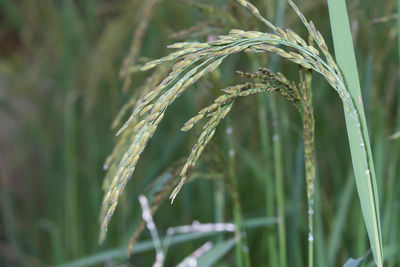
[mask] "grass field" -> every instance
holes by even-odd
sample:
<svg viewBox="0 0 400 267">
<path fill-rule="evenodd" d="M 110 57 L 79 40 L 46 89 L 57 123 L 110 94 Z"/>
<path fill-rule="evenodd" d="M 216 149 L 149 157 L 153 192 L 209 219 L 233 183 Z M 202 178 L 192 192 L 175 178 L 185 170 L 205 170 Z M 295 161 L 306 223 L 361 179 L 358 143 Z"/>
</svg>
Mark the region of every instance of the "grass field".
<svg viewBox="0 0 400 267">
<path fill-rule="evenodd" d="M 0 0 L 0 266 L 329 266 L 400 266 L 400 87 L 399 1 L 357 0 L 298 0 L 294 1 L 274 0 L 190 0 L 106 1 Z"/>
</svg>

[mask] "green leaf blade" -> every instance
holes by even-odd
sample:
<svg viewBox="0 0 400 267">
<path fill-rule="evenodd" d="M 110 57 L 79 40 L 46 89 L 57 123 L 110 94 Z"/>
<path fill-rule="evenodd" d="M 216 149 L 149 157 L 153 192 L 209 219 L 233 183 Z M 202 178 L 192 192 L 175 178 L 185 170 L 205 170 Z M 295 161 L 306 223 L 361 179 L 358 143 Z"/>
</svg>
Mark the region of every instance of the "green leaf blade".
<svg viewBox="0 0 400 267">
<path fill-rule="evenodd" d="M 348 18 L 346 4 L 344 0 L 328 0 L 330 18 L 336 59 L 341 70 L 346 84 L 360 119 L 360 129 L 359 129 L 350 116 L 350 112 L 345 112 L 346 123 L 352 159 L 358 194 L 361 202 L 362 211 L 375 261 L 378 266 L 382 266 L 383 253 L 380 221 L 379 202 L 376 178 L 371 149 L 366 121 L 363 107 L 359 80 L 356 62 Z M 361 131 L 364 143 L 360 145 L 359 132 L 357 131 Z M 366 160 L 362 155 L 366 153 Z"/>
</svg>

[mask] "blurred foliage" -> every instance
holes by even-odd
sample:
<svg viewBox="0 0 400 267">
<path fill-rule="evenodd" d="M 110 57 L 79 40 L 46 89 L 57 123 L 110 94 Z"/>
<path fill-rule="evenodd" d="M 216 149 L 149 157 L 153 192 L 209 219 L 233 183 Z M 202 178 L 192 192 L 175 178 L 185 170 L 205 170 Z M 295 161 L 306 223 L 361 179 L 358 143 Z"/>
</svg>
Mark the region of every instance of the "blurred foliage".
<svg viewBox="0 0 400 267">
<path fill-rule="evenodd" d="M 222 64 L 221 70 L 200 81 L 172 106 L 146 151 L 111 223 L 105 244 L 98 246 L 98 219 L 102 198 L 103 163 L 115 145 L 114 131 L 110 127 L 119 110 L 145 81 L 145 73 L 132 72 L 130 86 L 123 90 L 124 78 L 119 76 L 124 60 L 129 53 L 135 31 L 142 21 L 146 1 L 134 0 L 123 1 L 95 0 L 80 1 L 32 0 L 0 0 L 0 182 L 1 206 L 0 237 L 0 266 L 38 266 L 59 264 L 125 246 L 141 220 L 141 209 L 137 199 L 139 194 L 153 194 L 147 186 L 179 159 L 188 155 L 196 137 L 177 132 L 199 109 L 211 103 L 221 88 L 237 83 L 241 78 L 234 74 L 235 70 L 254 71 L 251 57 L 244 55 L 234 56 Z M 397 12 L 396 1 L 348 1 L 353 37 L 380 192 L 384 246 L 389 266 L 398 266 L 400 245 L 400 201 L 399 197 L 400 139 L 388 139 L 400 129 L 400 108 L 398 39 L 396 22 L 392 15 Z M 362 257 L 368 249 L 368 242 L 354 183 L 342 109 L 339 99 L 323 79 L 313 80 L 318 184 L 316 194 L 316 266 L 342 266 L 348 259 Z M 161 234 L 170 226 L 190 224 L 195 220 L 206 222 L 216 222 L 217 183 L 204 174 L 221 174 L 230 148 L 224 130 L 231 127 L 236 155 L 235 173 L 238 179 L 238 192 L 245 220 L 265 215 L 266 186 L 261 174 L 270 163 L 264 161 L 258 122 L 257 98 L 251 97 L 240 101 L 232 111 L 229 122 L 218 131 L 197 171 L 200 178 L 185 186 L 179 199 L 172 206 L 167 203 L 161 204 L 154 219 Z M 232 0 L 189 1 L 171 0 L 157 3 L 148 19 L 148 25 L 140 40 L 141 46 L 136 58 L 137 64 L 169 54 L 167 45 L 180 40 L 210 40 L 232 28 L 268 30 Z M 292 106 L 284 101 L 278 100 L 284 173 L 285 207 L 288 266 L 303 266 L 306 261 L 307 216 L 303 161 L 301 121 Z M 266 265 L 270 257 L 266 237 L 277 232 L 276 225 L 246 231 L 251 260 L 254 266 Z M 303 13 L 317 25 L 332 48 L 326 1 L 296 1 Z M 191 241 L 170 248 L 165 266 L 177 264 L 205 242 Z M 106 258 L 102 262 L 148 266 L 154 262 L 154 252 L 150 251 L 126 259 L 123 254 Z M 275 20 L 276 0 L 251 1 L 271 20 Z M 287 10 L 283 24 L 299 32 L 306 33 L 293 11 Z M 298 69 L 287 62 L 278 61 L 278 69 L 296 81 Z M 224 221 L 233 221 L 232 200 L 226 193 L 226 207 L 222 212 Z M 235 262 L 234 249 L 223 258 L 229 267 Z M 151 238 L 145 230 L 138 241 Z M 220 166 L 210 159 L 210 155 L 217 155 Z M 271 127 L 271 113 L 267 111 L 268 123 Z"/>
</svg>

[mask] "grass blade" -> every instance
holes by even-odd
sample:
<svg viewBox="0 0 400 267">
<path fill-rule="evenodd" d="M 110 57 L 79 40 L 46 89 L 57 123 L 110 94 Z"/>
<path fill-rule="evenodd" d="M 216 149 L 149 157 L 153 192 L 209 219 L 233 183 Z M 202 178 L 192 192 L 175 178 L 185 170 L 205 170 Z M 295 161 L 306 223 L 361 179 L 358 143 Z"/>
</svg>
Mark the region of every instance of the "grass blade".
<svg viewBox="0 0 400 267">
<path fill-rule="evenodd" d="M 339 198 L 337 213 L 333 221 L 332 225 L 332 229 L 329 237 L 327 254 L 328 254 L 327 260 L 328 266 L 335 266 L 335 260 L 339 250 L 343 232 L 346 224 L 346 220 L 351 203 L 354 190 L 354 181 L 350 175 L 348 175 L 347 181 L 341 194 Z"/>
<path fill-rule="evenodd" d="M 126 257 L 126 247 L 121 248 L 103 251 L 86 257 L 62 264 L 56 266 L 60 267 L 76 267 L 91 266 L 96 264 L 100 264 L 113 259 Z M 212 231 L 210 232 L 199 232 L 180 234 L 172 237 L 170 241 L 170 245 L 173 245 L 208 237 L 215 235 L 223 233 L 219 231 Z M 244 222 L 244 227 L 248 229 L 256 228 L 276 224 L 278 218 L 258 217 L 256 218 L 249 219 Z M 136 244 L 132 251 L 132 255 L 134 255 L 143 252 L 150 251 L 154 249 L 153 243 L 150 239 Z"/>
<path fill-rule="evenodd" d="M 198 259 L 197 266 L 214 266 L 214 264 L 229 252 L 235 244 L 236 243 L 235 238 L 231 238 L 231 239 L 217 245 Z"/>
<path fill-rule="evenodd" d="M 376 179 L 365 116 L 362 104 L 361 92 L 357 68 L 347 12 L 346 4 L 344 0 L 328 0 L 331 25 L 335 51 L 336 59 L 341 70 L 359 116 L 361 133 L 364 138 L 364 143 L 367 156 L 366 160 L 363 160 L 364 147 L 361 145 L 358 136 L 358 126 L 353 123 L 348 112 L 345 112 L 346 122 L 349 142 L 358 193 L 361 203 L 362 211 L 375 261 L 378 266 L 382 266 L 382 261 L 383 257 L 379 207 L 377 184 Z"/>
<path fill-rule="evenodd" d="M 344 267 L 356 267 L 360 266 L 367 257 L 369 255 L 370 251 L 369 251 L 362 257 L 357 259 L 353 259 L 351 258 L 348 260 L 346 262 L 343 266 Z"/>
</svg>

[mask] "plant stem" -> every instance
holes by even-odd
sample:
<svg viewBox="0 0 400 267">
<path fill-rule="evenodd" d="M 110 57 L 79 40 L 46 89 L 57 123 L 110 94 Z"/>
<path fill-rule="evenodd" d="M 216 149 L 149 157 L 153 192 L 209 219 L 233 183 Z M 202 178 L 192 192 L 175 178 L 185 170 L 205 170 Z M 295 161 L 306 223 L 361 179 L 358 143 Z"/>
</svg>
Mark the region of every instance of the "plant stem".
<svg viewBox="0 0 400 267">
<path fill-rule="evenodd" d="M 276 193 L 277 214 L 278 218 L 278 236 L 279 258 L 279 266 L 286 267 L 286 243 L 285 220 L 285 202 L 283 180 L 283 174 L 281 156 L 281 150 L 280 133 L 278 115 L 278 111 L 277 100 L 275 94 L 269 98 L 269 103 L 270 111 L 272 119 L 273 153 L 273 158 L 275 174 L 276 184 L 275 183 Z M 284 20 L 286 1 L 284 0 L 277 0 L 275 21 L 277 26 L 281 26 Z M 275 54 L 271 59 L 270 67 L 273 72 L 277 69 L 278 58 Z"/>
<path fill-rule="evenodd" d="M 276 199 L 277 203 L 278 225 L 279 246 L 280 266 L 286 266 L 286 245 L 285 222 L 285 214 L 284 210 L 285 204 L 284 194 L 283 179 L 282 163 L 281 158 L 281 147 L 279 125 L 277 114 L 276 96 L 274 95 L 271 99 L 270 104 L 272 119 L 273 148 L 274 162 L 274 166 L 276 182 Z"/>
<path fill-rule="evenodd" d="M 67 253 L 70 252 L 69 256 L 78 257 L 82 252 L 80 238 L 82 236 L 80 232 L 79 203 L 79 186 L 77 162 L 77 125 L 78 121 L 77 112 L 77 96 L 72 79 L 73 75 L 73 60 L 77 52 L 75 42 L 77 37 L 72 29 L 76 25 L 72 23 L 76 18 L 76 13 L 75 6 L 69 1 L 64 1 L 63 27 L 65 27 L 66 36 L 65 45 L 65 50 L 62 62 L 62 66 L 60 75 L 62 84 L 65 91 L 64 114 L 64 147 L 65 187 L 65 218 L 66 224 L 65 229 L 69 229 L 64 232 L 67 241 L 66 245 Z"/>
<path fill-rule="evenodd" d="M 301 77 L 302 106 L 303 133 L 304 145 L 304 158 L 306 178 L 307 186 L 308 212 L 308 221 L 309 227 L 308 240 L 309 244 L 308 249 L 309 249 L 308 266 L 311 267 L 313 266 L 313 244 L 314 240 L 313 225 L 314 203 L 314 192 L 315 170 L 315 158 L 314 135 L 315 123 L 314 119 L 312 103 L 311 78 L 311 73 L 312 72 L 308 71 L 304 74 L 302 70 L 300 73 Z"/>
<path fill-rule="evenodd" d="M 391 140 L 392 144 L 392 157 L 390 158 L 390 162 L 387 181 L 386 189 L 386 200 L 384 214 L 384 222 L 383 229 L 384 233 L 383 237 L 385 238 L 386 242 L 386 246 L 391 246 L 398 243 L 398 231 L 394 232 L 390 225 L 398 225 L 398 212 L 395 211 L 396 196 L 396 192 L 398 192 L 398 180 L 396 178 L 398 171 L 398 165 L 400 153 L 400 140 Z M 395 132 L 400 130 L 400 91 L 398 91 L 397 100 L 397 106 L 395 124 L 392 130 Z M 397 42 L 398 48 L 398 61 L 400 65 L 400 15 L 398 18 L 398 38 Z M 393 258 L 387 261 L 387 266 L 389 267 L 396 266 L 397 258 Z M 400 0 L 397 0 L 397 13 L 400 14 Z"/>
<path fill-rule="evenodd" d="M 262 94 L 258 94 L 258 107 L 259 123 L 262 153 L 264 169 L 265 190 L 266 196 L 266 216 L 269 217 L 274 216 L 274 181 L 270 171 L 272 168 L 270 163 L 271 159 L 269 153 L 271 145 L 268 137 L 270 136 L 268 127 L 267 122 L 267 115 L 266 96 Z M 268 256 L 269 262 L 269 266 L 277 266 L 277 250 L 275 242 L 274 231 L 268 228 L 267 239 Z"/>
<path fill-rule="evenodd" d="M 399 62 L 400 60 L 400 0 L 397 0 L 398 21 L 398 52 Z"/>
<path fill-rule="evenodd" d="M 271 172 L 272 168 L 271 163 L 272 160 L 270 154 L 271 147 L 270 140 L 270 131 L 268 127 L 267 119 L 267 101 L 269 96 L 262 94 L 257 94 L 258 121 L 259 125 L 263 165 L 263 178 L 265 182 L 265 186 L 266 214 L 267 217 L 275 217 L 274 202 L 274 197 L 275 192 L 274 187 L 274 180 Z M 275 229 L 267 229 L 267 236 L 268 266 L 278 266 L 277 257 L 278 253 L 276 244 L 275 239 Z M 253 69 L 257 69 L 258 66 L 260 66 L 260 61 L 258 57 L 251 57 L 252 61 L 252 65 Z"/>
<path fill-rule="evenodd" d="M 216 223 L 223 223 L 224 221 L 224 215 L 225 201 L 224 196 L 225 188 L 223 179 L 216 179 L 214 182 L 215 194 L 214 192 L 215 212 L 215 219 Z M 221 234 L 217 236 L 217 242 L 220 243 L 223 241 L 223 235 Z"/>
<path fill-rule="evenodd" d="M 234 214 L 234 220 L 236 227 L 235 235 L 236 243 L 236 258 L 238 266 L 242 266 L 247 267 L 251 266 L 250 261 L 249 252 L 247 242 L 246 234 L 243 227 L 243 217 L 238 190 L 236 173 L 235 170 L 235 152 L 232 127 L 228 126 L 226 130 L 227 134 L 229 162 L 228 171 L 231 182 L 232 188 L 232 193 L 234 208 L 233 212 Z M 228 125 L 232 125 L 231 124 L 228 119 Z"/>
</svg>

